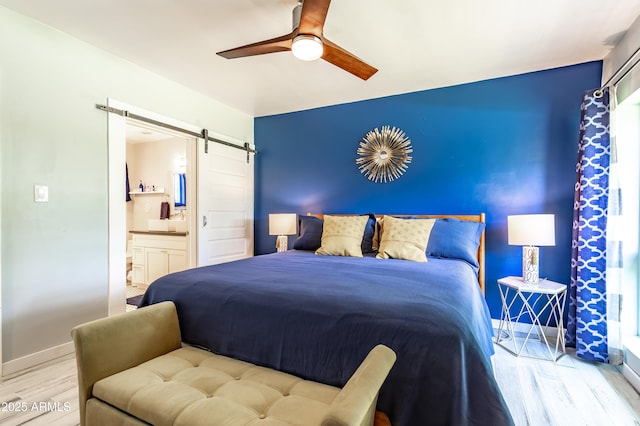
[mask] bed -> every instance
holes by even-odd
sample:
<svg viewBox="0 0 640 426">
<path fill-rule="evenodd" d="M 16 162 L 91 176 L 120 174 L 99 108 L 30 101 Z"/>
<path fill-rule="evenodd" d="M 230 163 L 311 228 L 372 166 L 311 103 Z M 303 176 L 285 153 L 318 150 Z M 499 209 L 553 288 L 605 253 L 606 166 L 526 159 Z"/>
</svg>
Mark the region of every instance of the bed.
<svg viewBox="0 0 640 426">
<path fill-rule="evenodd" d="M 394 426 L 430 425 L 467 425 L 476 424 L 509 425 L 513 422 L 494 377 L 490 358 L 493 354 L 491 318 L 483 296 L 484 252 L 484 216 L 427 216 L 395 217 L 399 219 L 418 221 L 433 220 L 426 248 L 421 248 L 427 261 L 376 258 L 376 248 L 382 251 L 385 237 L 394 234 L 387 215 L 382 228 L 380 218 L 369 214 L 362 241 L 362 256 L 319 255 L 307 248 L 316 246 L 318 235 L 317 223 L 324 224 L 325 238 L 329 217 L 300 218 L 300 233 L 293 250 L 254 257 L 238 261 L 187 270 L 160 278 L 147 289 L 140 306 L 171 300 L 177 305 L 183 341 L 211 351 L 336 386 L 343 385 L 372 347 L 382 342 L 396 352 L 397 360 L 380 392 L 377 408 L 387 414 Z"/>
</svg>

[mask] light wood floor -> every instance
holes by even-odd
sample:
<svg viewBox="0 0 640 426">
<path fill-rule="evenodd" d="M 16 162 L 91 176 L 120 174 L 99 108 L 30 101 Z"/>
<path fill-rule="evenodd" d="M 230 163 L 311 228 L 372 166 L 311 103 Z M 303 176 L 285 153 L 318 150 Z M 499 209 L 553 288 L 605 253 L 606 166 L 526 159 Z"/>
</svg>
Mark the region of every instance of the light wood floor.
<svg viewBox="0 0 640 426">
<path fill-rule="evenodd" d="M 0 382 L 0 424 L 10 426 L 26 424 L 30 426 L 43 425 L 41 426 L 58 425 L 79 425 L 78 394 L 75 359 L 70 355 L 59 360 L 12 378 L 6 379 Z"/>
<path fill-rule="evenodd" d="M 129 285 L 127 285 L 126 290 L 126 297 L 128 298 L 144 294 L 145 291 L 133 286 Z M 126 311 L 129 311 L 134 310 L 138 307 L 136 306 L 127 304 L 126 307 Z"/>
<path fill-rule="evenodd" d="M 515 356 L 501 347 L 494 344 L 496 351 L 494 367 L 497 380 L 516 425 L 592 425 L 596 426 L 621 425 L 640 425 L 640 396 L 636 391 L 615 367 L 607 364 L 587 362 L 576 357 L 574 348 L 567 348 L 568 354 L 560 358 L 556 364 L 550 361 Z"/>
<path fill-rule="evenodd" d="M 607 426 L 612 425 L 640 425 L 640 397 L 615 367 L 603 364 L 584 362 L 570 354 L 563 357 L 555 364 L 549 361 L 514 356 L 496 344 L 495 369 L 496 377 L 516 424 L 537 426 L 558 425 L 566 426 L 581 425 Z M 75 359 L 70 356 L 17 376 L 0 382 L 0 425 L 57 425 L 62 426 L 79 424 Z M 23 407 L 25 411 L 14 411 Z"/>
</svg>

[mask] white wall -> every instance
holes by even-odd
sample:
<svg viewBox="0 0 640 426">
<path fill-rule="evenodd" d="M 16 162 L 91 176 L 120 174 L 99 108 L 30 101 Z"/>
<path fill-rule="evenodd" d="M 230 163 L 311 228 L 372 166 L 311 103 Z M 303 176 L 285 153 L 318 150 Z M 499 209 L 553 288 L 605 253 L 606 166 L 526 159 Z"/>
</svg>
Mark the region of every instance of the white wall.
<svg viewBox="0 0 640 426">
<path fill-rule="evenodd" d="M 111 98 L 246 141 L 253 143 L 253 118 L 193 91 L 10 10 L 0 6 L 0 207 L 2 309 L 2 360 L 6 369 L 8 363 L 28 364 L 34 355 L 68 346 L 70 329 L 76 324 L 107 315 L 108 237 L 107 114 L 95 108 L 96 103 L 104 104 Z M 33 203 L 33 184 L 49 185 L 49 203 Z"/>
<path fill-rule="evenodd" d="M 640 17 L 638 17 L 603 61 L 602 83 L 608 82 L 610 78 L 615 76 L 615 80 L 611 83 L 617 83 L 618 101 L 621 102 L 640 88 L 640 66 L 636 66 L 634 69 L 630 70 L 633 63 L 638 60 L 638 56 L 630 63 L 623 67 L 623 66 L 633 55 L 640 47 Z M 623 81 L 617 82 L 622 75 L 626 75 Z M 614 75 L 620 70 L 617 76 Z"/>
<path fill-rule="evenodd" d="M 160 219 L 160 202 L 169 200 L 172 213 L 174 196 L 173 183 L 173 176 L 176 171 L 175 159 L 179 157 L 187 158 L 187 140 L 179 138 L 170 139 L 143 143 L 127 144 L 127 160 L 131 190 L 137 190 L 141 179 L 144 185 L 162 187 L 167 195 L 154 195 L 132 196 L 132 201 L 128 203 L 133 207 L 133 215 L 129 224 L 133 230 L 147 230 L 147 219 Z"/>
</svg>

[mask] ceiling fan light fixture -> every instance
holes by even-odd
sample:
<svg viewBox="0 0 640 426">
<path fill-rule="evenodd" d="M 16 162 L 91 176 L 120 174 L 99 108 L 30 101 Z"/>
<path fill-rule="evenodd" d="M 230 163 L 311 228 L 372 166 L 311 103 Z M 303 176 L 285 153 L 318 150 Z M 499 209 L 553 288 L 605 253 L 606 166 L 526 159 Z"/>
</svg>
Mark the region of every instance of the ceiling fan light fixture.
<svg viewBox="0 0 640 426">
<path fill-rule="evenodd" d="M 294 38 L 291 49 L 294 56 L 300 60 L 311 61 L 319 59 L 323 53 L 323 47 L 322 40 L 317 36 L 305 34 L 301 34 Z"/>
</svg>

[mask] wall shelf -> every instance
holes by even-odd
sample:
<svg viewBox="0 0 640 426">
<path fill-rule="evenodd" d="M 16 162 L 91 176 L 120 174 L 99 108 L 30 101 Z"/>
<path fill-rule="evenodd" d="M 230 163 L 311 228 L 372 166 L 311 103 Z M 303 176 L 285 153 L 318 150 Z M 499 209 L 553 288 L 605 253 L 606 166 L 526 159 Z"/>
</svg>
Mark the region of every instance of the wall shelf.
<svg viewBox="0 0 640 426">
<path fill-rule="evenodd" d="M 143 191 L 145 192 L 137 191 L 130 191 L 129 194 L 132 195 L 168 195 L 164 190 L 160 191 L 156 191 L 158 190 L 154 191 Z"/>
</svg>

